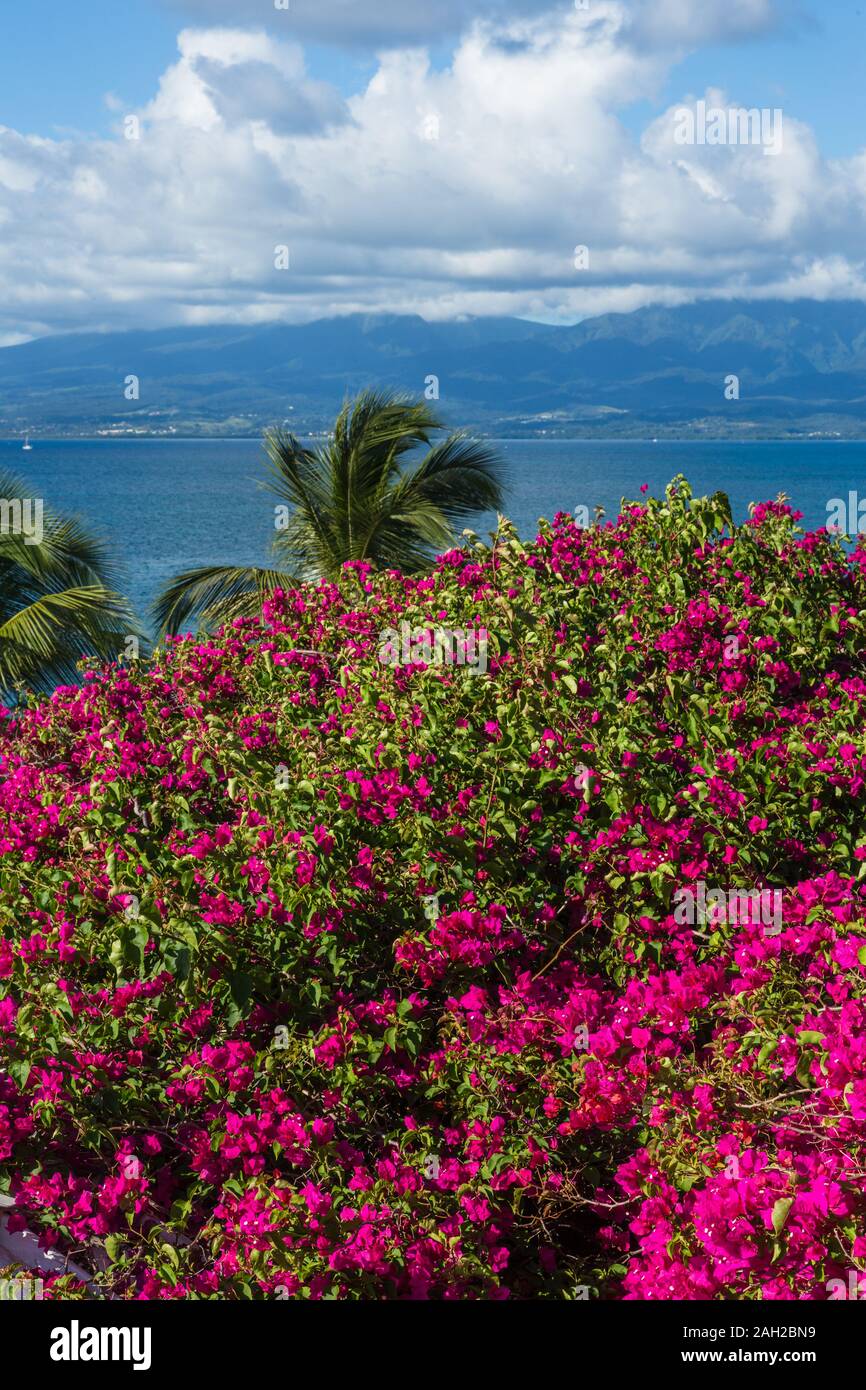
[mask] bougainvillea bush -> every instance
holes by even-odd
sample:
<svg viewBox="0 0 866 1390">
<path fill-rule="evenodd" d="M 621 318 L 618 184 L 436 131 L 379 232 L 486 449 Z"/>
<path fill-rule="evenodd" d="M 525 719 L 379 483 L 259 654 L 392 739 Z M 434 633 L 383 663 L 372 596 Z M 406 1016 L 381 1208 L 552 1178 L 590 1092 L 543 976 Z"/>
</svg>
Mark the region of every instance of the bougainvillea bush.
<svg viewBox="0 0 866 1390">
<path fill-rule="evenodd" d="M 681 478 L 660 498 L 624 504 L 618 520 L 581 529 L 563 513 L 526 544 L 504 523 L 490 547 L 471 540 L 418 579 L 349 564 L 337 582 L 276 593 L 258 619 L 238 620 L 213 640 L 174 640 L 148 664 L 90 670 L 80 686 L 4 716 L 0 736 L 0 1187 L 12 1200 L 9 1230 L 30 1229 L 92 1277 L 50 1276 L 45 1296 L 129 1299 L 827 1299 L 866 1269 L 866 660 L 864 646 L 865 553 L 822 531 L 805 535 L 784 503 L 764 503 L 734 529 L 722 497 L 694 499 Z M 403 623 L 488 631 L 488 668 L 382 662 L 382 633 Z M 692 923 L 680 906 L 699 893 L 713 903 L 732 892 L 779 894 L 780 922 L 716 908 Z"/>
</svg>

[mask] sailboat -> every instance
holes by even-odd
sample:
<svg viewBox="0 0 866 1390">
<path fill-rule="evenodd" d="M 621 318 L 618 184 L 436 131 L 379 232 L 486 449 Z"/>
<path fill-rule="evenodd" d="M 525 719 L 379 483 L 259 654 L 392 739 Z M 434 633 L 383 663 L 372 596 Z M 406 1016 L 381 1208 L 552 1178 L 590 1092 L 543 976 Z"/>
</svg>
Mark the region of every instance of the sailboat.
<svg viewBox="0 0 866 1390">
<path fill-rule="evenodd" d="M 31 451 L 33 446 L 31 445 L 29 435 L 25 436 L 25 441 L 22 447 L 23 451 Z"/>
</svg>

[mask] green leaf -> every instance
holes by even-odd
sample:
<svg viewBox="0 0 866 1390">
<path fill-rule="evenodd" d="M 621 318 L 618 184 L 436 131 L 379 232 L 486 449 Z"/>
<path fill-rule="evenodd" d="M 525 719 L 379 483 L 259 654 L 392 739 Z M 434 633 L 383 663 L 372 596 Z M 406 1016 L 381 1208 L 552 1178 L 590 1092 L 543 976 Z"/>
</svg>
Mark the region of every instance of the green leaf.
<svg viewBox="0 0 866 1390">
<path fill-rule="evenodd" d="M 24 1059 L 19 1059 L 8 1063 L 7 1068 L 8 1073 L 16 1083 L 19 1089 L 22 1090 L 26 1084 L 31 1070 L 31 1061 Z"/>
<path fill-rule="evenodd" d="M 773 1053 L 777 1050 L 779 1043 L 779 1038 L 766 1041 L 762 1046 L 758 1054 L 757 1061 L 758 1065 L 762 1066 Z"/>
<path fill-rule="evenodd" d="M 120 1234 L 112 1233 L 107 1236 L 105 1240 L 105 1250 L 109 1260 L 112 1264 L 116 1263 L 121 1253 L 122 1245 Z"/>
<path fill-rule="evenodd" d="M 779 1198 L 774 1205 L 772 1213 L 772 1224 L 774 1233 L 778 1236 L 785 1227 L 794 1200 L 792 1196 L 785 1198 Z"/>
<path fill-rule="evenodd" d="M 251 997 L 253 982 L 251 977 L 243 971 L 235 971 L 228 975 L 229 990 L 232 1003 L 227 1015 L 229 1025 L 233 1026 L 244 1016 Z"/>
</svg>

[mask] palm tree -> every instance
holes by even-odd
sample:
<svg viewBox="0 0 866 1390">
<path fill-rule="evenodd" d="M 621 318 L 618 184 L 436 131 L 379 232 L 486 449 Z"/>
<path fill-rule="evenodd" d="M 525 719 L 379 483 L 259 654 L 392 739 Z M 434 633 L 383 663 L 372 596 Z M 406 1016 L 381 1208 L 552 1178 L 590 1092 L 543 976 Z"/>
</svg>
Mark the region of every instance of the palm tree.
<svg viewBox="0 0 866 1390">
<path fill-rule="evenodd" d="M 42 691 L 76 678 L 77 662 L 87 655 L 118 660 L 127 637 L 140 635 L 127 602 L 111 587 L 112 567 L 106 548 L 75 519 L 46 511 L 41 501 L 26 496 L 33 490 L 12 474 L 0 474 L 0 690 L 7 701 L 20 686 Z"/>
<path fill-rule="evenodd" d="M 159 630 L 175 634 L 196 614 L 208 628 L 259 610 L 263 599 L 288 580 L 334 577 L 347 560 L 367 560 L 378 568 L 395 568 L 411 574 L 428 566 L 434 553 L 455 544 L 454 524 L 480 511 L 500 508 L 504 468 L 491 447 L 456 432 L 433 444 L 430 438 L 444 427 L 427 404 L 397 395 L 366 390 L 342 407 L 329 441 L 316 449 L 307 448 L 293 435 L 277 428 L 266 433 L 265 447 L 270 463 L 270 488 L 285 504 L 285 522 L 273 544 L 277 568 L 202 567 L 179 574 L 161 593 L 153 609 Z M 413 464 L 407 457 L 422 446 L 427 451 Z"/>
</svg>

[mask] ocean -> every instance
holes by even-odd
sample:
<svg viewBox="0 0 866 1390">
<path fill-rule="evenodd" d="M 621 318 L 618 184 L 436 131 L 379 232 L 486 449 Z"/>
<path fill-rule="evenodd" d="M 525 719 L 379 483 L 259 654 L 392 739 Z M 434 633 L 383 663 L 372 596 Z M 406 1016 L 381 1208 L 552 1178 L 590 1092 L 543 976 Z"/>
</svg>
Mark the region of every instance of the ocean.
<svg viewBox="0 0 866 1390">
<path fill-rule="evenodd" d="M 266 564 L 274 531 L 274 497 L 260 485 L 266 474 L 260 440 L 34 440 L 31 452 L 22 452 L 21 440 L 0 441 L 0 469 L 17 472 L 54 509 L 76 512 L 111 543 L 121 567 L 122 585 L 143 621 L 159 588 L 178 571 L 203 564 Z M 771 499 L 784 490 L 804 516 L 803 526 L 826 525 L 828 502 L 854 491 L 866 498 L 866 442 L 582 441 L 536 440 L 495 440 L 510 470 L 504 511 L 525 538 L 536 534 L 538 518 L 581 507 L 603 506 L 609 519 L 616 515 L 622 497 L 639 498 L 642 483 L 658 496 L 673 476 L 684 473 L 696 493 L 726 490 L 738 520 L 746 516 L 749 502 Z M 472 523 L 483 539 L 496 520 L 489 515 Z"/>
</svg>

